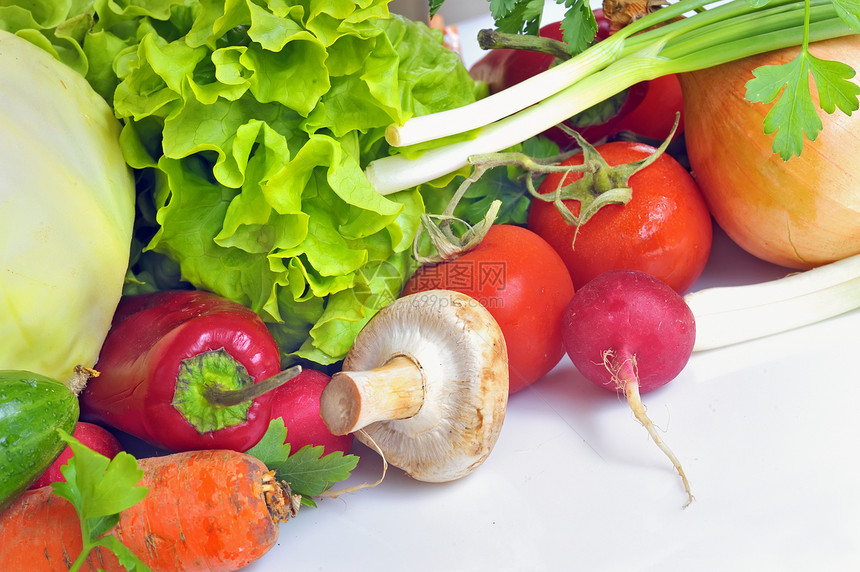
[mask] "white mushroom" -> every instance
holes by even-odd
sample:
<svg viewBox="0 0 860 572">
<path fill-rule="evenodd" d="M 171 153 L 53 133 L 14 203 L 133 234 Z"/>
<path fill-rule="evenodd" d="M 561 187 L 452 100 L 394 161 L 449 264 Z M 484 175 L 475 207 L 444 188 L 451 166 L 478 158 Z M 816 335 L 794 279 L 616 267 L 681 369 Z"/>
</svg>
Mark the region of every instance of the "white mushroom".
<svg viewBox="0 0 860 572">
<path fill-rule="evenodd" d="M 359 431 L 355 436 L 367 445 L 376 444 L 390 463 L 418 480 L 433 482 L 451 481 L 468 474 L 485 460 L 496 442 L 503 423 L 508 397 L 508 368 L 506 346 L 499 326 L 487 310 L 470 296 L 447 290 L 432 290 L 403 297 L 391 303 L 376 314 L 360 332 L 344 362 L 342 371 L 335 374 L 321 396 L 321 416 L 332 433 L 343 434 Z"/>
</svg>

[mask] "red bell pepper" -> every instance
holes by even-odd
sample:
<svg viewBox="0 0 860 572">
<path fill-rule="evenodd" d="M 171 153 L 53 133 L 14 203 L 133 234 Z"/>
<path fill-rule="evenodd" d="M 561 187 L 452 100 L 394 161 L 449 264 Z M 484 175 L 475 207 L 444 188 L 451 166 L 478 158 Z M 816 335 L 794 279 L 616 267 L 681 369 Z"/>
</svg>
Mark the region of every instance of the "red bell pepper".
<svg viewBox="0 0 860 572">
<path fill-rule="evenodd" d="M 552 54 L 527 49 L 495 48 L 471 67 L 469 71 L 472 78 L 486 83 L 491 94 L 506 89 L 550 68 L 555 63 L 556 57 Z M 600 111 L 587 119 L 584 115 L 565 122 L 567 126 L 575 130 L 589 142 L 595 143 L 620 131 L 619 123 L 629 113 L 639 106 L 648 91 L 648 82 L 641 82 L 628 89 L 622 102 L 614 109 L 605 110 L 601 107 Z M 573 147 L 577 144 L 572 137 L 559 128 L 552 128 L 543 134 L 564 149 Z M 595 9 L 594 13 L 598 26 L 595 42 L 603 40 L 610 35 L 610 23 L 601 9 Z M 562 41 L 563 35 L 560 21 L 541 26 L 539 37 Z M 609 115 L 605 119 L 596 119 L 600 114 Z"/>
<path fill-rule="evenodd" d="M 267 430 L 271 415 L 271 396 L 268 392 L 299 373 L 299 367 L 281 372 L 280 351 L 274 339 L 259 316 L 249 308 L 211 293 L 199 291 L 169 291 L 125 297 L 120 301 L 110 330 L 95 367 L 100 375 L 91 379 L 80 396 L 81 419 L 114 427 L 158 447 L 172 451 L 222 448 L 244 451 L 256 444 Z"/>
</svg>

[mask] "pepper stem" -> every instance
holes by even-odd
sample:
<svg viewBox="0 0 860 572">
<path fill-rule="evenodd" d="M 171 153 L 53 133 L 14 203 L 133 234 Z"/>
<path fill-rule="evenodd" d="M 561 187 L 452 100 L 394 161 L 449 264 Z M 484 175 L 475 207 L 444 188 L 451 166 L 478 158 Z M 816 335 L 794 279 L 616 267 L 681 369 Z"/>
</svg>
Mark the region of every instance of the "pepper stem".
<svg viewBox="0 0 860 572">
<path fill-rule="evenodd" d="M 301 365 L 295 365 L 272 376 L 260 382 L 237 389 L 226 389 L 216 386 L 207 386 L 204 393 L 206 399 L 215 405 L 222 406 L 232 406 L 255 399 L 279 387 L 300 374 L 302 370 Z"/>
</svg>

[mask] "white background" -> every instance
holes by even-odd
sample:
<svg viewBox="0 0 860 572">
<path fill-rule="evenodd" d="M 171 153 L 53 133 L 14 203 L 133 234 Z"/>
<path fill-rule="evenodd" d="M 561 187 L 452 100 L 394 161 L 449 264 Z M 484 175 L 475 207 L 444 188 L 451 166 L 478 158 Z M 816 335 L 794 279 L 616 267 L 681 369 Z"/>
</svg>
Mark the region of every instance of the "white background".
<svg viewBox="0 0 860 572">
<path fill-rule="evenodd" d="M 420 484 L 392 468 L 380 486 L 317 502 L 318 509 L 303 508 L 298 517 L 282 525 L 278 546 L 246 570 L 257 572 L 282 570 L 359 571 L 411 570 L 416 571 L 551 570 L 600 571 L 767 571 L 860 570 L 860 376 L 857 365 L 860 312 L 856 311 L 816 325 L 737 346 L 695 354 L 683 372 L 672 383 L 643 396 L 650 415 L 686 470 L 696 500 L 687 509 L 680 479 L 620 398 L 585 381 L 566 358 L 547 377 L 511 398 L 503 431 L 491 457 L 473 475 L 448 484 Z M 709 265 L 695 288 L 756 282 L 781 277 L 787 270 L 760 262 L 743 252 L 718 231 Z M 382 467 L 376 454 L 357 443 L 354 450 L 362 459 L 350 480 L 335 487 L 377 481 Z M 486 17 L 459 23 L 465 58 L 468 63 L 480 57 L 472 39 L 477 29 L 491 25 Z"/>
</svg>

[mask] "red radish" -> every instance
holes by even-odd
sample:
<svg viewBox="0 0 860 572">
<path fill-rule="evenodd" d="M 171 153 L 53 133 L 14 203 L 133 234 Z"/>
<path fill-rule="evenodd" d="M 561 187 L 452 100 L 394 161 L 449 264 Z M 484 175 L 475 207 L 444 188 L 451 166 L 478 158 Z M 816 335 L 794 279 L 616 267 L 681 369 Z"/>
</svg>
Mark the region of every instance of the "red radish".
<svg viewBox="0 0 860 572">
<path fill-rule="evenodd" d="M 320 396 L 331 378 L 326 373 L 310 369 L 303 369 L 299 375 L 275 390 L 272 395 L 272 418 L 281 417 L 287 430 L 287 441 L 291 447 L 292 454 L 306 445 L 323 446 L 325 455 L 337 451 L 348 453 L 355 437 L 350 433 L 343 435 L 333 435 L 326 426 L 320 415 Z"/>
<path fill-rule="evenodd" d="M 614 270 L 599 275 L 577 291 L 569 303 L 563 318 L 563 339 L 566 351 L 580 373 L 595 384 L 624 394 L 637 419 L 643 424 L 656 444 L 669 457 L 682 479 L 690 502 L 692 498 L 687 478 L 677 458 L 659 436 L 653 424 L 646 414 L 639 394 L 657 388 L 674 379 L 685 366 L 691 356 L 695 340 L 695 322 L 693 313 L 679 294 L 663 282 L 646 273 L 630 270 Z"/>
<path fill-rule="evenodd" d="M 118 439 L 108 430 L 98 425 L 85 422 L 78 422 L 73 433 L 74 437 L 91 449 L 111 459 L 118 453 L 124 450 Z M 71 448 L 67 446 L 53 464 L 28 488 L 33 489 L 41 488 L 55 482 L 64 482 L 65 478 L 62 474 L 61 469 L 73 455 Z"/>
</svg>

